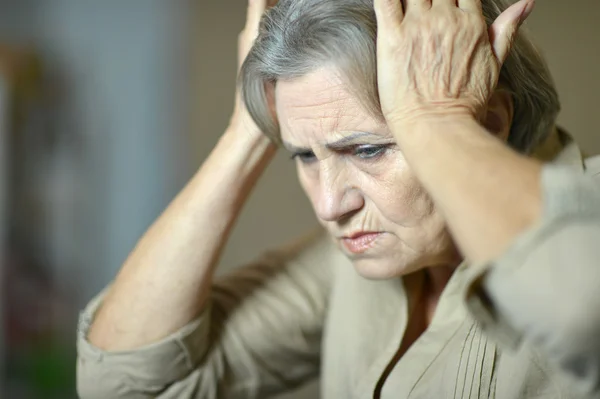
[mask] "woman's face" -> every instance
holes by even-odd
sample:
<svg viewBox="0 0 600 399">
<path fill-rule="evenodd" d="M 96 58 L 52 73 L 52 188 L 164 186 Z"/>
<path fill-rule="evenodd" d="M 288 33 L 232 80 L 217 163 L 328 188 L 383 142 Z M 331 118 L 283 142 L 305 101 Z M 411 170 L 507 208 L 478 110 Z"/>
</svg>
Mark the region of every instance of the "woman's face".
<svg viewBox="0 0 600 399">
<path fill-rule="evenodd" d="M 442 217 L 413 174 L 385 123 L 378 120 L 365 111 L 357 99 L 346 88 L 334 69 L 324 68 L 298 79 L 278 82 L 275 89 L 276 110 L 285 147 L 294 155 L 299 179 L 312 204 L 319 221 L 329 232 L 344 253 L 350 258 L 361 275 L 370 278 L 387 278 L 406 274 L 425 267 L 457 264 L 460 260 Z"/>
</svg>

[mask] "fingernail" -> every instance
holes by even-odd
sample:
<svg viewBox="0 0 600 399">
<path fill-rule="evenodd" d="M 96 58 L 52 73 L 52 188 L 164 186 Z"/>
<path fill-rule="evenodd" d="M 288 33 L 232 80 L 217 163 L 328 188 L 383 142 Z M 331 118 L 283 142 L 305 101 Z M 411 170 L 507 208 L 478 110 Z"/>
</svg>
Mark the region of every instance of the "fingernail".
<svg viewBox="0 0 600 399">
<path fill-rule="evenodd" d="M 535 5 L 535 0 L 530 0 L 526 5 L 524 8 L 520 18 L 520 24 L 522 24 L 529 16 L 533 10 Z"/>
</svg>

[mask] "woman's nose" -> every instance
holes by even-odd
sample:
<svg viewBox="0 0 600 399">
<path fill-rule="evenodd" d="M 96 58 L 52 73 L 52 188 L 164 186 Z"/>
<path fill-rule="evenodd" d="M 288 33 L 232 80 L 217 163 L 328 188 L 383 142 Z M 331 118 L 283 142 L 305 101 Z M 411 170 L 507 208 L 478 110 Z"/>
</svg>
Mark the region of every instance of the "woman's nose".
<svg viewBox="0 0 600 399">
<path fill-rule="evenodd" d="M 315 210 L 318 217 L 324 221 L 337 221 L 346 217 L 362 208 L 364 204 L 364 198 L 358 189 L 352 186 L 344 171 L 337 170 L 324 166 L 320 172 L 320 184 L 317 202 L 315 205 Z"/>
</svg>

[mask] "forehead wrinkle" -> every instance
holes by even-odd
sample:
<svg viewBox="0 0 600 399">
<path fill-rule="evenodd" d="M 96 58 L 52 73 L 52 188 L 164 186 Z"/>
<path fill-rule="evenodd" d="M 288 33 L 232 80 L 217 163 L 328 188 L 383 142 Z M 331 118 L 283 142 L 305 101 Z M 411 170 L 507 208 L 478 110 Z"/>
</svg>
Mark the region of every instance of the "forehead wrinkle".
<svg viewBox="0 0 600 399">
<path fill-rule="evenodd" d="M 319 107 L 326 107 L 334 105 L 338 102 L 346 100 L 351 96 L 341 79 L 335 75 L 333 75 L 327 71 L 317 71 L 305 76 L 290 80 L 283 80 L 278 83 L 277 88 L 281 90 L 282 84 L 286 86 L 284 98 L 288 103 L 290 108 L 301 109 Z M 311 102 L 304 101 L 309 97 Z M 309 92 L 310 96 L 305 95 Z"/>
<path fill-rule="evenodd" d="M 285 96 L 290 98 L 290 102 L 289 105 L 290 109 L 302 110 L 314 108 L 329 107 L 336 105 L 338 103 L 348 101 L 344 98 L 332 98 L 332 96 L 328 97 L 330 98 L 317 97 L 318 101 L 312 101 L 307 103 L 306 101 L 300 101 L 306 97 L 300 94 L 298 95 L 291 95 Z"/>
<path fill-rule="evenodd" d="M 290 123 L 299 123 L 308 122 L 312 124 L 317 123 L 320 129 L 325 132 L 332 131 L 336 131 L 342 122 L 345 116 L 352 116 L 352 113 L 347 111 L 346 101 L 341 99 L 326 103 L 316 105 L 306 106 L 290 110 L 287 116 Z"/>
<path fill-rule="evenodd" d="M 336 76 L 332 76 L 329 71 L 318 71 L 316 75 L 312 74 L 305 77 L 280 82 L 277 86 L 279 90 L 277 105 L 279 113 L 282 132 L 287 131 L 292 139 L 295 135 L 297 140 L 324 141 L 317 146 L 326 146 L 328 142 L 333 142 L 347 135 L 360 131 L 373 131 L 368 122 L 371 119 L 369 115 L 347 89 L 345 84 Z"/>
<path fill-rule="evenodd" d="M 339 125 L 340 121 L 344 114 L 351 115 L 351 113 L 346 111 L 348 98 L 334 98 L 330 97 L 317 102 L 307 103 L 304 101 L 294 101 L 294 99 L 301 96 L 286 96 L 286 99 L 290 97 L 290 102 L 288 106 L 283 109 L 283 119 L 287 119 L 286 123 L 290 129 L 308 122 L 311 124 L 317 124 L 321 131 L 325 131 L 336 130 Z"/>
<path fill-rule="evenodd" d="M 315 113 L 303 113 L 300 115 L 289 115 L 286 123 L 290 129 L 297 129 L 301 130 L 308 129 L 312 131 L 313 128 L 310 126 L 318 127 L 318 131 L 326 133 L 339 133 L 343 130 L 357 131 L 354 121 L 358 118 L 356 113 L 351 112 L 351 107 L 341 106 L 337 106 L 333 108 L 318 109 L 315 107 Z"/>
</svg>

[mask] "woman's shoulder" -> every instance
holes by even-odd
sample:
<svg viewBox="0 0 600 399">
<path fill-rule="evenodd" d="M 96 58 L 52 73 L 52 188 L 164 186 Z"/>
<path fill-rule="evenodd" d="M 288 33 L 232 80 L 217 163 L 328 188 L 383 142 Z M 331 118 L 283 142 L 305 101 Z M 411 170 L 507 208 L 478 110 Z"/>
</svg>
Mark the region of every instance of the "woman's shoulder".
<svg viewBox="0 0 600 399">
<path fill-rule="evenodd" d="M 598 180 L 598 181 L 600 185 L 600 155 L 597 155 L 593 156 L 589 156 L 584 159 L 585 171 L 585 173 L 593 177 Z"/>
</svg>

